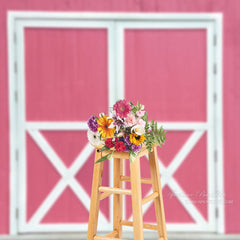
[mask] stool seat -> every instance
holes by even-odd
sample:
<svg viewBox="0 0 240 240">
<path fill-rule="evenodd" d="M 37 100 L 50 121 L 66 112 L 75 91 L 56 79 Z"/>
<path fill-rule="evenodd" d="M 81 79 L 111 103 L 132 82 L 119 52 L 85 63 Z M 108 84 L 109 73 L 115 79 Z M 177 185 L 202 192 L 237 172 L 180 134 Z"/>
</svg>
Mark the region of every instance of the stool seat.
<svg viewBox="0 0 240 240">
<path fill-rule="evenodd" d="M 100 152 L 99 150 L 104 146 L 95 146 L 96 149 L 95 154 L 95 160 L 92 185 L 91 201 L 89 219 L 87 240 L 100 240 L 109 239 L 122 240 L 122 226 L 134 227 L 134 240 L 144 240 L 143 229 L 148 229 L 158 231 L 158 240 L 167 240 L 167 235 L 164 210 L 158 160 L 157 155 L 156 145 L 154 145 L 150 154 L 145 146 L 142 146 L 141 150 L 134 161 L 129 163 L 130 165 L 130 176 L 123 176 L 123 159 L 129 159 L 129 155 L 128 152 L 120 152 L 108 150 Z M 113 194 L 113 231 L 105 236 L 96 236 L 97 229 L 99 206 L 100 201 L 108 197 Z M 102 186 L 103 162 L 96 163 L 98 160 L 109 153 L 113 153 L 112 155 L 114 163 L 113 179 L 114 187 Z M 152 200 L 154 201 L 157 224 L 153 224 L 143 223 L 142 206 Z M 122 219 L 122 198 L 123 194 L 131 196 L 132 200 L 133 221 L 129 221 Z M 145 178 L 141 178 L 140 169 L 140 157 L 149 154 L 149 163 L 151 175 L 151 179 Z M 141 184 L 152 184 L 153 192 L 142 199 Z M 123 181 L 127 181 L 131 182 L 131 189 L 123 189 Z"/>
<path fill-rule="evenodd" d="M 113 153 L 112 157 L 114 158 L 129 159 L 129 153 L 127 152 L 117 152 L 116 150 L 112 151 L 111 150 L 107 150 L 102 152 L 103 153 L 102 156 L 104 156 L 108 154 L 113 152 Z M 144 156 L 148 154 L 148 149 L 147 151 L 146 145 L 143 145 L 140 152 L 138 153 L 138 157 L 140 157 Z M 99 146 L 93 145 L 97 150 L 99 150 L 104 146 L 102 145 L 97 145 Z M 155 143 L 153 147 L 155 147 L 158 145 L 156 144 Z M 153 149 L 152 150 L 153 152 Z"/>
</svg>

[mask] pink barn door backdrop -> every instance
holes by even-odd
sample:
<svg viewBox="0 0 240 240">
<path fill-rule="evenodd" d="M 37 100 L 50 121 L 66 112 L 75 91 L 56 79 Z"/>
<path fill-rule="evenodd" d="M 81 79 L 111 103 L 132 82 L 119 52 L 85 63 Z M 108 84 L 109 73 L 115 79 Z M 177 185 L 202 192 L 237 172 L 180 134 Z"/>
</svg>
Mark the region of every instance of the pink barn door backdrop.
<svg viewBox="0 0 240 240">
<path fill-rule="evenodd" d="M 159 149 L 159 161 L 162 180 L 167 225 L 168 231 L 190 231 L 223 232 L 224 211 L 221 196 L 215 194 L 223 191 L 222 157 L 221 98 L 221 16 L 216 14 L 168 14 L 164 15 L 158 14 L 114 14 L 34 13 L 11 12 L 9 16 L 9 39 L 10 89 L 11 131 L 11 208 L 11 233 L 38 232 L 86 231 L 90 204 L 90 195 L 93 166 L 93 149 L 86 140 L 86 122 L 91 113 L 97 113 L 104 108 L 105 113 L 116 100 L 123 98 L 144 103 L 151 117 L 163 124 L 168 131 L 166 144 L 163 149 Z M 112 225 L 112 198 L 102 201 L 100 208 L 101 230 L 110 230 Z M 104 163 L 104 185 L 112 184 L 112 161 Z M 150 202 L 143 207 L 145 221 L 154 222 L 153 206 Z M 131 200 L 127 196 L 124 200 L 124 219 L 131 219 Z M 150 171 L 147 167 L 147 158 L 142 158 L 142 177 L 150 177 Z M 143 186 L 143 197 L 151 191 L 148 186 Z M 128 164 L 125 162 L 125 174 L 129 173 Z"/>
</svg>

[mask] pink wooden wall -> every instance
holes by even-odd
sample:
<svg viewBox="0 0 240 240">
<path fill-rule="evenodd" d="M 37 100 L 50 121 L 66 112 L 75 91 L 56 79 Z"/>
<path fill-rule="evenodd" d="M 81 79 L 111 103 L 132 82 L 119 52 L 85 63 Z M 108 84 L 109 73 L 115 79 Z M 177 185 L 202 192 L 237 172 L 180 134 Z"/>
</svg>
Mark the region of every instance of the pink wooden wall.
<svg viewBox="0 0 240 240">
<path fill-rule="evenodd" d="M 225 205 L 226 223 L 226 233 L 240 233 L 240 218 L 239 214 L 240 210 L 240 195 L 239 188 L 237 183 L 240 183 L 240 176 L 238 173 L 240 170 L 240 150 L 237 137 L 240 132 L 239 121 L 240 123 L 240 109 L 238 104 L 240 101 L 240 80 L 240 4 L 239 0 L 173 0 L 164 1 L 158 0 L 142 0 L 137 1 L 133 0 L 83 0 L 79 1 L 71 0 L 53 0 L 49 1 L 45 0 L 33 0 L 29 1 L 25 0 L 1 0 L 0 7 L 0 27 L 1 31 L 0 38 L 0 119 L 0 211 L 0 234 L 8 234 L 9 230 L 9 130 L 8 91 L 7 45 L 7 10 L 14 10 L 71 11 L 104 11 L 115 12 L 119 11 L 136 12 L 222 12 L 224 17 L 224 47 L 223 52 L 224 56 L 223 69 L 223 93 L 224 103 L 223 108 L 224 117 L 223 121 L 224 125 L 224 160 L 225 182 L 225 196 L 227 200 L 233 200 L 233 203 Z"/>
</svg>

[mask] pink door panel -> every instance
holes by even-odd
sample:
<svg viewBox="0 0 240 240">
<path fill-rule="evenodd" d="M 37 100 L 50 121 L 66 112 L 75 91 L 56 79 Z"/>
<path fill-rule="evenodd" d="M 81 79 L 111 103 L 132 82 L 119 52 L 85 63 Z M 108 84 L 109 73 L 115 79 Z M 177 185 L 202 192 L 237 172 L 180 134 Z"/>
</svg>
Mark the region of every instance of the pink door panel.
<svg viewBox="0 0 240 240">
<path fill-rule="evenodd" d="M 107 29 L 59 29 L 25 29 L 25 44 L 26 48 L 25 52 L 26 68 L 26 117 L 28 121 L 86 121 L 91 113 L 95 113 L 108 110 L 108 104 L 107 100 L 108 92 L 107 42 Z"/>
<path fill-rule="evenodd" d="M 146 110 L 148 110 L 149 118 L 157 120 L 161 123 L 177 123 L 197 122 L 206 123 L 207 119 L 207 46 L 206 42 L 207 38 L 205 30 L 188 30 L 138 29 L 124 29 L 124 36 L 125 47 L 124 51 L 125 57 L 124 61 L 125 77 L 125 98 L 135 102 L 138 100 L 145 105 Z M 192 139 L 197 136 L 197 132 L 182 130 L 180 125 L 179 129 L 169 130 L 167 134 L 167 140 L 163 149 L 158 149 L 158 154 L 160 161 L 160 169 L 162 177 L 164 204 L 167 223 L 179 224 L 184 223 L 195 223 L 196 221 L 193 216 L 199 215 L 201 219 L 208 220 L 208 207 L 207 196 L 208 190 L 207 163 L 208 159 L 207 152 L 207 133 L 199 134 L 198 139 L 194 145 L 190 147 Z M 155 222 L 154 204 L 153 203 L 143 207 L 144 219 L 148 222 Z M 141 169 L 143 177 L 149 177 L 150 173 L 147 159 L 143 159 Z M 131 199 L 126 197 L 126 217 L 131 218 Z M 176 167 L 178 160 L 176 156 L 182 151 L 188 151 L 183 161 Z M 151 187 L 147 185 L 143 185 L 143 197 L 151 193 Z M 196 215 L 191 216 L 191 211 L 198 212 Z M 126 165 L 126 172 L 129 173 L 128 163 Z M 188 205 L 191 210 L 187 211 Z M 168 176 L 170 170 L 172 175 Z M 189 142 L 189 147 L 185 142 Z"/>
<path fill-rule="evenodd" d="M 56 122 L 86 122 L 90 114 L 108 110 L 108 68 L 107 29 L 41 29 L 27 28 L 25 32 L 25 64 L 26 78 L 25 82 L 26 100 L 26 119 L 27 123 Z M 26 198 L 26 223 L 30 223 L 41 206 L 47 198 L 61 182 L 62 176 L 54 166 L 31 134 L 26 133 L 26 163 L 27 175 Z M 66 130 L 62 129 L 48 130 L 35 130 L 60 159 L 59 165 L 63 164 L 66 171 L 71 168 L 75 161 L 88 145 L 86 130 Z M 80 224 L 88 222 L 88 210 L 86 206 L 90 203 L 84 203 L 84 196 L 77 195 L 70 186 L 66 186 L 46 212 L 41 218 L 39 224 L 55 224 L 62 223 L 66 224 L 75 223 Z M 92 171 L 94 160 L 94 151 L 79 160 L 79 168 L 74 176 L 74 184 L 90 198 L 91 194 Z M 105 199 L 101 204 L 100 209 L 105 218 L 109 220 L 109 200 Z M 109 185 L 108 163 L 105 163 L 105 170 L 103 180 L 104 185 Z"/>
<path fill-rule="evenodd" d="M 125 79 L 126 83 L 125 93 L 125 97 L 134 101 L 138 100 L 144 103 L 149 110 L 149 114 L 154 120 L 169 121 L 206 121 L 206 30 L 147 30 L 125 30 Z"/>
</svg>

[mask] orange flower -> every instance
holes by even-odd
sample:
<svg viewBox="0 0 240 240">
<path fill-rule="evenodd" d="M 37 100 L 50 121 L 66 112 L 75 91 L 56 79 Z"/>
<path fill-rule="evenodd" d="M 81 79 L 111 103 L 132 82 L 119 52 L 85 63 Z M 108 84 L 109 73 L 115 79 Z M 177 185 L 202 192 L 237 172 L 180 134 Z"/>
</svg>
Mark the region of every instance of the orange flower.
<svg viewBox="0 0 240 240">
<path fill-rule="evenodd" d="M 98 126 L 99 124 L 98 130 L 101 135 L 101 136 L 103 139 L 108 138 L 112 138 L 114 134 L 115 130 L 115 128 L 109 128 L 109 127 L 113 121 L 113 119 L 112 118 L 108 118 L 108 116 L 104 115 L 102 117 L 97 120 Z"/>
</svg>

